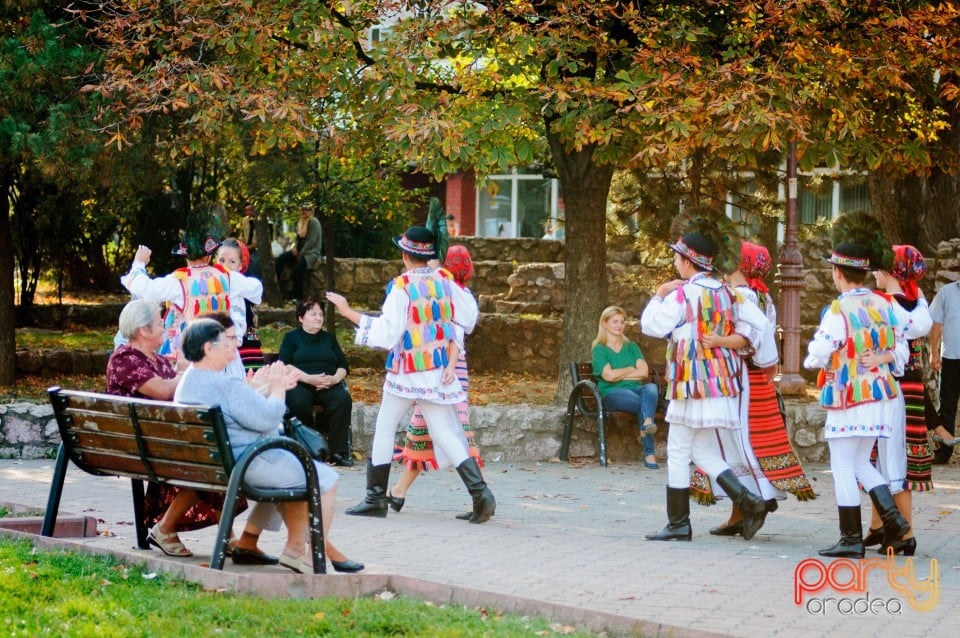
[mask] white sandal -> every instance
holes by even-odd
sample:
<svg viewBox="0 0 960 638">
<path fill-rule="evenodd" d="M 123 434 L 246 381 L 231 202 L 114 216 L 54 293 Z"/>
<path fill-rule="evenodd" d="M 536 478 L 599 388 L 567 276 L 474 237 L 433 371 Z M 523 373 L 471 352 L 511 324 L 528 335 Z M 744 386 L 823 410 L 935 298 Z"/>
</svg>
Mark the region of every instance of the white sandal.
<svg viewBox="0 0 960 638">
<path fill-rule="evenodd" d="M 171 533 L 164 533 L 159 530 L 159 523 L 150 530 L 148 537 L 148 542 L 157 547 L 166 555 L 176 557 L 190 557 L 194 555 L 192 551 L 185 547 L 180 540 L 176 531 Z"/>
</svg>

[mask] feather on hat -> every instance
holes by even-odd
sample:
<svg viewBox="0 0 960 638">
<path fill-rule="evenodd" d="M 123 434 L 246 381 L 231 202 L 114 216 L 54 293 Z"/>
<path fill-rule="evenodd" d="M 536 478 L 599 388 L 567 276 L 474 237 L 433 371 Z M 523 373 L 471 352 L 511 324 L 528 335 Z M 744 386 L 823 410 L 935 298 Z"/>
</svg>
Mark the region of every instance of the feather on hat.
<svg viewBox="0 0 960 638">
<path fill-rule="evenodd" d="M 187 215 L 185 227 L 181 236 L 181 242 L 172 248 L 171 254 L 182 256 L 190 260 L 195 260 L 213 254 L 219 246 L 221 240 L 225 235 L 224 222 L 213 205 L 205 204 L 193 208 Z"/>
<path fill-rule="evenodd" d="M 864 271 L 877 270 L 891 271 L 893 261 L 893 250 L 883 231 L 880 220 L 865 211 L 858 210 L 843 214 L 834 221 L 831 228 L 831 238 L 833 247 L 831 255 L 823 257 L 831 264 Z"/>
<path fill-rule="evenodd" d="M 432 232 L 434 236 L 434 245 L 436 252 L 436 258 L 443 264 L 446 257 L 448 246 L 448 232 L 445 212 L 439 199 L 431 196 L 429 204 L 428 215 L 426 223 L 426 228 Z"/>
</svg>

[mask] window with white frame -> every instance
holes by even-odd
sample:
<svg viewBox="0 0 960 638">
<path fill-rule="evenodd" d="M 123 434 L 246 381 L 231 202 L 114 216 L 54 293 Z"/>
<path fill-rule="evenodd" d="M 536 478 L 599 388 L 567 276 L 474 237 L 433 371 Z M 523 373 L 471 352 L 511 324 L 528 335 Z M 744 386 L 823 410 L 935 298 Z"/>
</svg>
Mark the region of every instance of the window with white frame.
<svg viewBox="0 0 960 638">
<path fill-rule="evenodd" d="M 563 239 L 563 220 L 559 205 L 559 186 L 557 178 L 547 178 L 539 174 L 525 174 L 515 171 L 511 174 L 489 176 L 477 192 L 477 217 L 476 232 L 478 236 L 491 237 L 527 237 Z"/>
</svg>

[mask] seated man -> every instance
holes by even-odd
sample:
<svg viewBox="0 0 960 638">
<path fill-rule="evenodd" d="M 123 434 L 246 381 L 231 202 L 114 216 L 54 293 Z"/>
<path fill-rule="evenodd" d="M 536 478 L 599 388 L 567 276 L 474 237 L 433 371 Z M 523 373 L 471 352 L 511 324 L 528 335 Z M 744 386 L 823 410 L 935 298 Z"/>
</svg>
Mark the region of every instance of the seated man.
<svg viewBox="0 0 960 638">
<path fill-rule="evenodd" d="M 331 453 L 330 463 L 339 466 L 353 467 L 351 427 L 352 399 L 343 382 L 348 373 L 348 363 L 334 335 L 322 330 L 324 318 L 321 302 L 309 297 L 298 303 L 296 311 L 301 326 L 289 332 L 284 336 L 279 353 L 279 360 L 300 370 L 298 385 L 286 393 L 286 403 L 291 413 L 307 425 L 324 433 L 327 437 Z M 325 429 L 314 419 L 314 406 L 322 406 Z"/>
</svg>

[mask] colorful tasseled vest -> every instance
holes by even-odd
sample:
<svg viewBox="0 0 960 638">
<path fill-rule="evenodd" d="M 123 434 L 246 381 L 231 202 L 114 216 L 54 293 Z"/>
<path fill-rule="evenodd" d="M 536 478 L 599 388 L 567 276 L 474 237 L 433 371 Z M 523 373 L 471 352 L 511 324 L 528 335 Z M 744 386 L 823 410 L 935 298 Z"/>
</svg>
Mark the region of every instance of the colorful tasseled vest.
<svg viewBox="0 0 960 638">
<path fill-rule="evenodd" d="M 737 397 L 741 389 L 739 373 L 741 363 L 737 353 L 726 348 L 704 349 L 700 339 L 705 333 L 727 336 L 733 333 L 737 317 L 736 304 L 739 298 L 738 294 L 725 287 L 714 289 L 702 287 L 699 299 L 694 300 L 686 299 L 682 285 L 677 291 L 686 307 L 685 330 L 677 330 L 673 333 L 683 337 L 669 340 L 666 353 L 667 367 L 667 397 L 672 400 L 726 397 Z"/>
<path fill-rule="evenodd" d="M 408 272 L 394 279 L 391 285 L 405 292 L 410 300 L 405 331 L 400 344 L 389 352 L 385 366 L 387 370 L 396 373 L 406 373 L 428 371 L 446 366 L 449 360 L 447 347 L 450 339 L 454 339 L 455 331 L 453 321 L 455 309 L 452 304 L 451 286 L 455 285 L 451 274 L 443 268 L 433 272 Z"/>
<path fill-rule="evenodd" d="M 878 294 L 846 296 L 833 301 L 828 312 L 843 316 L 846 328 L 846 340 L 838 350 L 834 351 L 828 364 L 818 375 L 818 386 L 820 390 L 820 404 L 828 409 L 846 409 L 857 405 L 896 397 L 899 393 L 899 386 L 893 377 L 889 364 L 884 364 L 872 369 L 866 369 L 858 363 L 860 356 L 871 349 L 881 353 L 892 350 L 895 346 L 895 336 L 893 328 L 897 323 L 890 300 Z"/>
<path fill-rule="evenodd" d="M 164 319 L 165 340 L 160 349 L 160 354 L 175 360 L 179 354 L 179 337 L 186 323 L 199 315 L 214 312 L 230 312 L 229 291 L 230 285 L 229 272 L 220 265 L 212 264 L 199 267 L 186 267 L 175 270 L 173 275 L 180 284 L 185 304 L 182 308 L 170 302 Z"/>
</svg>

